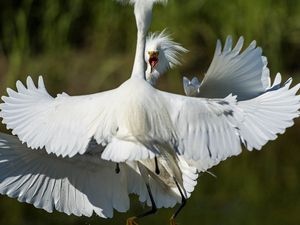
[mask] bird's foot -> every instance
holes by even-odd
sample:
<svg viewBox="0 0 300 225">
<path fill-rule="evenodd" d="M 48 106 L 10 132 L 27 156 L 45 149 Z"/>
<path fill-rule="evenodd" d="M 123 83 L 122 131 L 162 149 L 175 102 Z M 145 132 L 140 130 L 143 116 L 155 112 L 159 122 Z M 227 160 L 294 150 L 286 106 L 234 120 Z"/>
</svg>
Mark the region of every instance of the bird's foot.
<svg viewBox="0 0 300 225">
<path fill-rule="evenodd" d="M 170 225 L 177 225 L 176 220 L 175 222 L 175 218 L 171 217 L 173 218 L 170 218 Z"/>
<path fill-rule="evenodd" d="M 138 225 L 138 223 L 134 220 L 138 218 L 136 217 L 131 217 L 127 219 L 126 225 Z"/>
</svg>

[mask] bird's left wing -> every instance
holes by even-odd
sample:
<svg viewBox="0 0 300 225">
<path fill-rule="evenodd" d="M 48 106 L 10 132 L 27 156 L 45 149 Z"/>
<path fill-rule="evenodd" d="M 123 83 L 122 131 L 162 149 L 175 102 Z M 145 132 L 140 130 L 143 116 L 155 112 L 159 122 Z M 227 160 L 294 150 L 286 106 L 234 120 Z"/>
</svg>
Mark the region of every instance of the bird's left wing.
<svg viewBox="0 0 300 225">
<path fill-rule="evenodd" d="M 114 112 L 110 111 L 113 103 L 114 90 L 91 95 L 77 96 L 72 97 L 65 94 L 58 95 L 55 99 L 49 95 L 44 85 L 43 78 L 39 76 L 38 87 L 36 87 L 31 78 L 27 77 L 27 88 L 19 80 L 17 83 L 17 92 L 11 89 L 7 89 L 8 95 L 2 97 L 3 102 L 0 106 L 1 111 L 0 115 L 3 119 L 2 123 L 6 124 L 8 129 L 12 129 L 12 133 L 18 136 L 21 141 L 27 143 L 28 147 L 36 149 L 45 147 L 48 153 L 53 153 L 57 155 L 67 156 L 71 157 L 77 154 L 84 154 L 91 140 L 94 138 L 98 144 L 107 142 L 111 135 L 114 129 L 114 120 L 113 118 Z"/>
<path fill-rule="evenodd" d="M 71 158 L 66 158 L 58 157 L 53 154 L 47 154 L 44 149 L 37 151 L 30 149 L 25 145 L 15 136 L 0 133 L 0 194 L 4 194 L 17 199 L 21 202 L 29 203 L 48 212 L 58 211 L 79 216 L 92 216 L 94 212 L 101 217 L 105 218 L 109 218 L 113 217 L 114 209 L 120 212 L 124 212 L 128 210 L 130 205 L 128 194 L 138 194 L 140 202 L 146 202 L 151 207 L 150 198 L 145 183 L 144 179 L 141 175 L 135 161 L 119 164 L 120 169 L 118 173 L 115 172 L 116 165 L 112 162 L 102 160 L 99 151 L 95 151 L 101 146 L 94 146 L 94 151 L 83 155 L 77 155 Z M 158 208 L 165 207 L 173 207 L 176 203 L 181 201 L 180 195 L 175 193 L 169 189 L 167 185 L 156 182 L 153 178 L 149 180 L 152 191 L 152 194 Z M 184 186 L 189 197 L 196 184 L 197 175 L 194 169 L 181 160 L 179 165 L 183 172 Z"/>
<path fill-rule="evenodd" d="M 187 159 L 195 162 L 195 166 L 201 171 L 204 171 L 230 156 L 239 154 L 241 152 L 241 148 L 238 127 L 243 118 L 241 113 L 236 106 L 236 100 L 235 96 L 229 96 L 223 99 L 210 99 L 189 97 L 161 92 L 162 96 L 170 103 L 166 106 L 177 134 L 178 146 L 177 151 Z"/>
</svg>

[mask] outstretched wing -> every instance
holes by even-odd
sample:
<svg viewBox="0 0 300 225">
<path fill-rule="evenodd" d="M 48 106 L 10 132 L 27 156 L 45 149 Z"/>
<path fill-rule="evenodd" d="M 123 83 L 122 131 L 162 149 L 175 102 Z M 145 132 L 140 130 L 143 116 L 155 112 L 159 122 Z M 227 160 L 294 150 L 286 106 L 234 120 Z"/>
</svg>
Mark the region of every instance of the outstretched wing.
<svg viewBox="0 0 300 225">
<path fill-rule="evenodd" d="M 120 212 L 126 212 L 129 208 L 129 201 L 127 185 L 127 170 L 124 164 L 120 165 L 121 169 L 119 174 L 115 174 L 115 167 L 114 163 L 105 161 L 91 155 L 78 155 L 72 158 L 66 158 L 58 157 L 53 154 L 47 154 L 46 151 L 36 151 L 29 149 L 19 141 L 17 137 L 0 133 L 0 193 L 17 199 L 21 202 L 31 203 L 36 207 L 51 212 L 55 209 L 66 214 L 73 214 L 77 216 L 92 216 L 93 212 L 102 217 L 112 217 L 114 208 Z"/>
<path fill-rule="evenodd" d="M 14 136 L 0 133 L 0 193 L 8 195 L 9 197 L 16 198 L 21 202 L 26 202 L 50 212 L 54 210 L 78 216 L 92 216 L 93 212 L 100 216 L 105 218 L 113 216 L 113 209 L 123 213 L 129 209 L 129 194 L 138 194 L 140 202 L 146 202 L 151 207 L 151 203 L 144 179 L 141 175 L 135 161 L 120 164 L 120 171 L 117 175 L 115 171 L 115 163 L 100 159 L 99 151 L 90 152 L 84 155 L 77 155 L 71 158 L 66 158 L 58 157 L 53 154 L 48 154 L 45 150 L 39 151 L 35 151 L 28 148 L 23 144 Z M 180 194 L 171 190 L 167 183 L 161 182 L 150 178 L 149 182 L 152 190 L 152 194 L 157 207 L 172 207 L 181 201 Z M 194 189 L 198 175 L 196 173 L 195 169 L 191 167 L 181 158 L 179 165 L 182 170 L 183 183 L 188 198 Z M 154 176 L 159 177 L 159 175 L 154 174 Z M 93 146 L 96 148 L 100 146 Z"/>
<path fill-rule="evenodd" d="M 187 161 L 192 160 L 199 171 L 204 171 L 230 156 L 237 155 L 241 152 L 241 148 L 238 127 L 243 118 L 241 113 L 236 106 L 236 98 L 231 95 L 224 99 L 208 99 L 192 97 L 188 97 L 162 92 L 163 97 L 167 99 L 170 104 L 167 105 L 167 109 L 173 122 L 177 135 L 178 145 L 177 150 L 179 154 L 184 156 Z"/>
<path fill-rule="evenodd" d="M 167 99 L 170 103 L 167 108 L 175 127 L 178 137 L 178 150 L 187 160 L 191 160 L 200 171 L 204 171 L 231 156 L 238 155 L 241 151 L 241 145 L 240 140 L 244 143 L 248 150 L 259 149 L 270 140 L 274 140 L 279 133 L 283 133 L 285 129 L 293 124 L 293 119 L 299 116 L 300 100 L 300 96 L 296 94 L 300 87 L 300 84 L 290 89 L 291 79 L 284 84 L 282 88 L 270 90 L 256 98 L 245 101 L 237 102 L 235 98 L 231 95 L 223 99 L 208 99 L 188 97 L 161 92 L 162 96 Z"/>
<path fill-rule="evenodd" d="M 293 119 L 299 116 L 300 100 L 300 96 L 296 94 L 300 87 L 300 83 L 290 89 L 292 78 L 288 79 L 280 88 L 281 75 L 277 74 L 276 78 L 272 87 L 271 87 L 263 94 L 255 98 L 245 101 L 238 102 L 238 106 L 242 111 L 244 115 L 244 120 L 239 127 L 241 138 L 248 150 L 256 149 L 260 150 L 262 146 L 266 144 L 270 140 L 274 140 L 277 138 L 277 134 L 283 134 L 286 128 L 290 127 L 294 124 Z"/>
<path fill-rule="evenodd" d="M 65 94 L 59 95 L 55 98 L 49 95 L 44 85 L 43 78 L 39 76 L 38 87 L 36 87 L 31 78 L 27 77 L 27 88 L 19 80 L 17 83 L 17 92 L 11 89 L 7 89 L 8 97 L 4 96 L 1 99 L 5 102 L 0 105 L 1 110 L 0 115 L 3 119 L 2 123 L 6 124 L 8 129 L 12 129 L 12 133 L 17 135 L 22 142 L 26 142 L 28 146 L 35 149 L 45 147 L 48 153 L 54 153 L 59 156 L 59 155 L 72 157 L 78 153 L 81 154 L 85 153 L 90 141 L 94 138 L 99 143 L 106 143 L 110 138 L 112 133 L 117 129 L 115 124 L 114 113 L 111 109 L 111 104 L 113 104 L 114 90 L 91 95 L 79 96 L 72 97 Z"/>
<path fill-rule="evenodd" d="M 232 39 L 229 35 L 227 38 L 223 49 L 220 41 L 218 40 L 214 56 L 210 66 L 201 84 L 199 96 L 201 97 L 214 98 L 223 98 L 230 94 L 237 95 L 237 100 L 246 100 L 255 97 L 264 92 L 269 84 L 269 70 L 267 67 L 267 58 L 262 55 L 262 50 L 260 47 L 256 47 L 256 42 L 254 41 L 250 44 L 248 48 L 242 52 L 241 51 L 244 41 L 243 37 L 240 37 L 234 48 L 232 50 Z"/>
</svg>

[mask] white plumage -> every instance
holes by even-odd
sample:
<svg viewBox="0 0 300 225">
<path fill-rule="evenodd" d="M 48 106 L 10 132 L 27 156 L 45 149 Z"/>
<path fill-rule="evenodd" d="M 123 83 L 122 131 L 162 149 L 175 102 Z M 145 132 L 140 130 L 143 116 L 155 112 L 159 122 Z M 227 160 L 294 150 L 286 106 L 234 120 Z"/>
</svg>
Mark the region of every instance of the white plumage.
<svg viewBox="0 0 300 225">
<path fill-rule="evenodd" d="M 155 85 L 158 78 L 168 70 L 173 68 L 181 64 L 180 59 L 181 54 L 188 51 L 178 43 L 173 41 L 171 37 L 167 34 L 165 30 L 161 31 L 163 32 L 157 33 L 153 33 L 149 34 L 146 40 L 145 55 L 145 60 L 147 63 L 146 76 L 146 80 L 153 85 Z M 151 66 L 149 62 L 149 52 L 159 52 L 157 59 L 159 63 L 151 70 Z"/>
<path fill-rule="evenodd" d="M 297 93 L 300 87 L 300 83 L 291 89 L 292 78 L 282 84 L 281 74 L 277 74 L 272 84 L 271 80 L 266 57 L 262 56 L 262 50 L 256 47 L 256 43 L 254 40 L 244 52 L 240 52 L 244 41 L 243 37 L 240 37 L 235 47 L 232 47 L 232 38 L 229 36 L 222 51 L 221 41 L 218 41 L 213 60 L 202 82 L 200 82 L 195 76 L 191 81 L 183 76 L 183 84 L 184 90 L 187 96 L 196 97 L 202 97 L 206 96 L 217 99 L 207 99 L 208 105 L 212 109 L 206 109 L 212 113 L 204 113 L 202 110 L 206 111 L 204 106 L 192 102 L 195 98 L 189 98 L 189 106 L 185 105 L 187 101 L 172 101 L 176 98 L 171 98 L 171 104 L 175 109 L 181 108 L 186 108 L 174 116 L 179 124 L 177 129 L 184 137 L 179 149 L 187 149 L 182 153 L 200 171 L 204 171 L 233 155 L 238 155 L 241 151 L 240 141 L 245 145 L 248 150 L 259 149 L 270 140 L 276 139 L 278 134 L 284 133 L 285 129 L 293 125 L 293 119 L 299 117 L 299 105 L 300 97 Z M 193 125 L 186 122 L 189 120 L 194 121 Z M 162 73 L 155 77 L 157 78 L 161 77 Z M 182 116 L 184 122 L 180 122 Z M 233 97 L 231 93 L 236 94 Z M 198 113 L 202 112 L 200 117 Z M 212 104 L 216 104 L 213 108 Z"/>
<path fill-rule="evenodd" d="M 8 88 L 8 96 L 3 96 L 0 115 L 2 121 L 24 144 L 20 143 L 16 137 L 0 134 L 0 192 L 23 201 L 31 203 L 50 212 L 54 209 L 70 214 L 91 216 L 93 212 L 102 217 L 112 217 L 114 209 L 124 213 L 129 207 L 128 194 L 133 193 L 139 195 L 140 201 L 145 201 L 153 207 L 171 207 L 189 197 L 197 182 L 198 172 L 204 171 L 231 156 L 240 154 L 242 142 L 248 150 L 259 149 L 269 140 L 273 140 L 288 127 L 293 124 L 293 119 L 299 116 L 300 97 L 297 93 L 300 83 L 290 89 L 291 79 L 281 86 L 281 78 L 279 74 L 271 87 L 266 58 L 261 56 L 261 49 L 253 42 L 244 52 L 240 52 L 243 44 L 242 37 L 232 50 L 232 38 L 227 38 L 223 51 L 218 41 L 213 61 L 202 83 L 197 85 L 197 80 L 190 82 L 186 80 L 190 95 L 210 97 L 201 98 L 177 95 L 157 90 L 146 81 L 145 51 L 159 51 L 161 56 L 165 56 L 162 67 L 155 62 L 157 78 L 167 69 L 178 63 L 178 53 L 185 52 L 184 48 L 169 39 L 164 33 L 150 36 L 149 41 L 156 44 L 146 46 L 146 35 L 151 22 L 153 4 L 162 1 L 146 0 L 130 0 L 134 7 L 138 31 L 136 54 L 131 78 L 115 89 L 97 94 L 78 96 L 70 96 L 64 93 L 54 98 L 48 94 L 41 76 L 36 87 L 30 76 L 24 85 L 18 80 L 17 91 Z M 115 172 L 115 164 L 120 162 L 120 173 Z"/>
<path fill-rule="evenodd" d="M 179 153 L 184 155 L 187 160 L 195 160 L 199 170 L 203 171 L 222 160 L 241 151 L 240 140 L 247 142 L 247 146 L 254 146 L 258 149 L 269 140 L 274 140 L 273 136 L 281 132 L 286 126 L 272 130 L 272 124 L 267 124 L 268 130 L 272 135 L 264 137 L 264 142 L 251 138 L 258 131 L 243 125 L 248 122 L 245 118 L 252 118 L 246 110 L 249 102 L 252 105 L 260 99 L 265 100 L 265 96 L 270 107 L 276 107 L 277 113 L 281 115 L 275 123 L 283 125 L 280 121 L 287 121 L 290 127 L 293 118 L 297 117 L 300 97 L 295 95 L 300 85 L 289 90 L 291 79 L 283 88 L 265 93 L 258 99 L 238 102 L 234 96 L 229 96 L 223 99 L 214 99 L 194 98 L 176 95 L 156 90 L 143 80 L 137 79 L 129 80 L 115 90 L 93 95 L 71 97 L 64 94 L 52 99 L 47 93 L 40 77 L 39 88 L 35 88 L 30 77 L 27 78 L 27 88 L 17 81 L 18 92 L 8 91 L 10 97 L 3 97 L 4 102 L 1 106 L 1 116 L 5 124 L 24 142 L 31 148 L 45 148 L 48 153 L 71 157 L 77 154 L 83 154 L 87 151 L 90 140 L 95 139 L 97 143 L 106 146 L 101 157 L 106 160 L 111 160 L 115 162 L 123 162 L 127 160 L 143 160 L 159 155 L 161 150 L 156 148 L 155 143 L 167 143 Z M 281 102 L 272 101 L 273 94 L 277 99 L 280 92 L 285 98 Z M 260 118 L 251 121 L 251 126 L 259 125 Z M 258 105 L 262 108 L 262 102 Z"/>
<path fill-rule="evenodd" d="M 202 97 L 222 97 L 232 93 L 238 96 L 239 101 L 255 97 L 263 92 L 267 84 L 269 75 L 266 58 L 262 56 L 262 48 L 256 47 L 256 43 L 254 40 L 242 53 L 241 50 L 244 41 L 243 36 L 239 39 L 235 47 L 232 50 L 232 38 L 228 37 L 223 48 L 223 52 L 220 41 L 218 41 L 213 60 L 202 82 L 200 93 Z"/>
<path fill-rule="evenodd" d="M 44 151 L 29 150 L 24 144 L 23 146 L 16 137 L 0 134 L 0 172 L 0 190 L 1 194 L 6 194 L 10 197 L 16 198 L 20 201 L 30 203 L 51 213 L 54 209 L 69 214 L 91 216 L 94 212 L 102 217 L 112 217 L 114 208 L 119 211 L 123 212 L 129 209 L 129 202 L 125 169 L 118 174 L 114 173 L 114 164 L 100 159 L 94 155 L 87 154 L 83 156 L 78 155 L 72 158 L 66 158 L 58 157 L 52 154 L 48 154 Z"/>
<path fill-rule="evenodd" d="M 84 155 L 77 155 L 71 158 L 66 158 L 58 157 L 53 154 L 49 154 L 44 150 L 37 151 L 28 149 L 25 144 L 21 144 L 17 137 L 0 133 L 0 193 L 17 199 L 21 202 L 31 203 L 36 207 L 51 212 L 55 209 L 68 215 L 72 214 L 78 216 L 92 216 L 93 212 L 104 218 L 111 218 L 113 215 L 113 209 L 123 213 L 129 209 L 129 194 L 132 193 L 139 195 L 140 202 L 147 202 L 150 206 L 151 204 L 143 179 L 139 173 L 136 162 L 120 163 L 120 173 L 115 173 L 115 164 L 100 158 L 101 150 L 101 146 L 97 146 Z M 180 202 L 180 195 L 174 187 L 168 187 L 155 173 L 151 173 L 150 181 L 150 185 L 153 190 L 153 196 L 158 207 L 172 207 L 178 202 Z M 198 176 L 195 169 L 187 165 L 185 161 L 180 159 L 179 164 L 183 177 L 183 185 L 186 190 L 186 197 L 189 197 L 194 188 Z M 146 168 L 153 169 L 153 164 L 149 161 L 140 161 Z"/>
</svg>

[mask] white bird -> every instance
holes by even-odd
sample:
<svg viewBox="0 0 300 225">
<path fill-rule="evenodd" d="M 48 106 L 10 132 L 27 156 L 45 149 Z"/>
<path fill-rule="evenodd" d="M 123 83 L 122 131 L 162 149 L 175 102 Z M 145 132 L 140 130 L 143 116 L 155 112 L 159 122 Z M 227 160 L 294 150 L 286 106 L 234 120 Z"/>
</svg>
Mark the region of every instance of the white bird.
<svg viewBox="0 0 300 225">
<path fill-rule="evenodd" d="M 232 37 L 228 35 L 223 50 L 220 40 L 218 40 L 214 56 L 210 66 L 201 83 L 196 76 L 191 80 L 183 76 L 183 85 L 186 95 L 195 97 L 220 98 L 224 98 L 230 94 L 237 95 L 237 100 L 244 100 L 253 98 L 263 93 L 269 88 L 271 83 L 270 76 L 270 72 L 267 66 L 267 58 L 262 55 L 262 50 L 260 47 L 256 47 L 256 41 L 252 41 L 250 45 L 242 52 L 241 52 L 244 42 L 244 38 L 240 37 L 236 45 L 232 47 Z M 164 60 L 158 59 L 155 63 L 156 67 L 164 69 L 157 70 L 150 73 L 151 64 L 148 58 L 146 58 L 148 75 L 146 72 L 147 77 L 151 77 L 151 80 L 147 79 L 151 84 L 155 85 L 159 77 L 169 69 L 174 67 L 169 65 L 179 65 L 181 53 L 188 52 L 180 44 L 170 40 L 168 36 L 163 39 L 154 36 L 152 41 L 149 37 L 149 42 L 154 44 L 147 44 L 146 53 L 151 53 L 153 52 L 157 55 L 163 55 L 170 54 L 176 56 L 174 61 L 173 57 L 168 57 Z M 158 49 L 156 46 L 164 45 L 164 48 Z M 159 36 L 164 35 L 163 31 Z"/>
<path fill-rule="evenodd" d="M 188 51 L 178 43 L 173 41 L 171 37 L 167 34 L 165 30 L 161 31 L 163 32 L 157 33 L 153 33 L 149 35 L 146 40 L 145 55 L 145 60 L 147 64 L 146 75 L 146 79 L 151 85 L 155 85 L 158 78 L 168 70 L 173 68 L 176 66 L 181 64 L 180 59 L 180 55 Z"/>
<path fill-rule="evenodd" d="M 243 124 L 239 127 L 242 141 L 250 151 L 254 148 L 259 150 L 268 140 L 273 140 L 277 137 L 276 133 L 285 133 L 283 127 L 288 127 L 293 125 L 293 123 L 286 122 L 281 129 L 275 126 L 276 121 L 283 120 L 285 116 L 288 116 L 289 108 L 289 101 L 294 99 L 296 105 L 300 98 L 296 94 L 299 89 L 300 83 L 291 89 L 290 88 L 292 77 L 282 84 L 281 73 L 277 74 L 273 83 L 271 81 L 269 68 L 267 66 L 267 58 L 262 55 L 262 49 L 256 46 L 256 42 L 253 40 L 246 50 L 241 52 L 245 38 L 240 37 L 235 47 L 232 46 L 232 38 L 228 35 L 223 49 L 220 41 L 218 40 L 214 56 L 211 64 L 201 83 L 196 76 L 191 81 L 183 76 L 183 85 L 186 96 L 196 97 L 225 98 L 232 94 L 236 95 L 237 99 L 236 105 L 244 114 Z M 243 139 L 243 135 L 251 137 L 251 143 Z M 156 79 L 152 83 L 156 84 L 157 80 L 162 74 L 161 73 L 156 76 L 152 76 Z M 255 132 L 249 131 L 250 128 Z M 281 114 L 286 111 L 285 115 Z M 273 133 L 277 128 L 277 132 Z M 163 54 L 159 51 L 158 54 Z M 159 65 L 159 60 L 156 65 Z"/>
<path fill-rule="evenodd" d="M 290 81 L 283 87 L 273 92 L 277 95 L 265 93 L 259 100 L 262 111 L 253 111 L 253 102 L 245 101 L 242 109 L 235 96 L 229 95 L 224 98 L 212 99 L 187 97 L 160 91 L 151 86 L 146 80 L 146 69 L 144 64 L 146 35 L 150 24 L 153 4 L 159 1 L 147 0 L 130 0 L 134 6 L 138 32 L 136 54 L 131 78 L 116 89 L 92 95 L 78 96 L 59 95 L 55 98 L 49 95 L 40 76 L 37 88 L 29 76 L 26 87 L 18 80 L 16 92 L 8 88 L 8 97 L 4 96 L 0 115 L 7 126 L 27 147 L 19 143 L 17 138 L 1 134 L 0 139 L 1 146 L 0 169 L 1 181 L 0 192 L 33 204 L 38 207 L 51 211 L 55 208 L 60 211 L 77 215 L 91 215 L 93 211 L 103 217 L 111 217 L 113 209 L 125 212 L 129 206 L 128 193 L 137 193 L 142 201 L 147 201 L 152 207 L 151 211 L 140 216 L 144 216 L 154 212 L 157 207 L 170 207 L 182 200 L 182 205 L 195 187 L 197 175 L 195 167 L 199 172 L 204 171 L 229 157 L 241 153 L 241 141 L 250 150 L 254 148 L 259 149 L 269 140 L 275 139 L 278 133 L 283 133 L 285 128 L 293 125 L 293 119 L 299 116 L 300 98 L 296 93 L 300 87 L 299 84 L 290 89 Z M 116 173 L 114 167 L 115 163 L 120 163 L 120 172 Z M 171 223 L 175 224 L 175 218 L 179 211 L 171 217 Z M 134 218 L 130 218 L 127 224 L 135 224 Z"/>
</svg>

